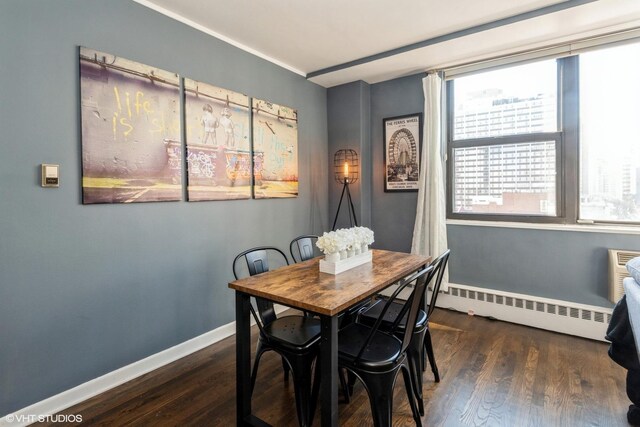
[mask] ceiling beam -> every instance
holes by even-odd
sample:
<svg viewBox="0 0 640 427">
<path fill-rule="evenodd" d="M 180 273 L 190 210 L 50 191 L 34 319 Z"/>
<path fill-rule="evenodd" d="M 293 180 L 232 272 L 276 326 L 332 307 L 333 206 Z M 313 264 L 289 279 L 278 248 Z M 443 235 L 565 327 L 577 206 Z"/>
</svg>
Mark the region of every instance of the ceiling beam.
<svg viewBox="0 0 640 427">
<path fill-rule="evenodd" d="M 453 32 L 382 52 L 329 67 L 308 73 L 305 78 L 309 79 L 334 72 L 404 53 L 418 49 L 485 31 L 553 13 L 594 2 L 599 0 L 566 0 L 566 1 L 493 21 Z"/>
</svg>

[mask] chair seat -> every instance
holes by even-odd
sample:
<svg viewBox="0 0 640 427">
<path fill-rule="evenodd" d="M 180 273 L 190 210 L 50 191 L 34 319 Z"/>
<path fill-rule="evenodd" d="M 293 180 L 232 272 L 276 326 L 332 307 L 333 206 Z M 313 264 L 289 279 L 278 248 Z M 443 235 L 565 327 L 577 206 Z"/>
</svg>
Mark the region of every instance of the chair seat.
<svg viewBox="0 0 640 427">
<path fill-rule="evenodd" d="M 320 339 L 321 325 L 320 320 L 316 318 L 293 315 L 279 318 L 264 326 L 264 331 L 269 337 L 261 337 L 269 341 L 275 341 L 290 350 L 295 351 L 306 351 L 311 347 Z"/>
<path fill-rule="evenodd" d="M 402 343 L 398 338 L 377 330 L 372 339 L 367 347 L 358 361 L 358 366 L 369 369 L 376 370 L 385 370 L 395 366 L 399 355 L 401 351 Z M 363 346 L 371 330 L 368 326 L 356 323 L 347 326 L 339 332 L 338 345 L 338 355 L 341 363 L 352 364 Z"/>
<path fill-rule="evenodd" d="M 361 311 L 359 318 L 359 322 L 368 325 L 372 326 L 380 316 L 381 313 L 384 307 L 385 300 L 376 300 L 368 309 Z M 403 307 L 403 304 L 394 301 L 390 305 L 382 321 L 381 326 L 382 330 L 391 328 Z M 416 327 L 419 328 L 423 327 L 426 323 L 427 315 L 424 310 L 419 310 L 416 322 Z M 408 313 L 406 311 L 398 326 L 398 330 L 403 331 L 406 326 L 406 320 Z"/>
</svg>

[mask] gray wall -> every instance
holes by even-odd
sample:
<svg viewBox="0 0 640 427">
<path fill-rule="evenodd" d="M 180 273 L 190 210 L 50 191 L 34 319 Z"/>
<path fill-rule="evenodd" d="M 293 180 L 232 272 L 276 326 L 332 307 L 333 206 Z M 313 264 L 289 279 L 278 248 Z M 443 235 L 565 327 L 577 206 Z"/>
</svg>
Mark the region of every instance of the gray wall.
<svg viewBox="0 0 640 427">
<path fill-rule="evenodd" d="M 608 307 L 612 305 L 607 299 L 607 248 L 640 250 L 640 238 L 636 235 L 601 233 L 451 225 L 447 227 L 449 243 L 452 253 L 450 260 L 450 282 L 514 292 L 581 303 Z M 382 118 L 424 111 L 421 74 L 371 85 L 371 136 L 373 181 L 372 186 L 372 223 L 378 247 L 393 250 L 410 251 L 415 215 L 417 193 L 384 193 L 383 188 L 383 143 Z"/>
<path fill-rule="evenodd" d="M 607 300 L 608 288 L 608 248 L 640 250 L 640 237 L 636 235 L 567 231 L 519 229 L 450 225 L 448 229 L 449 246 L 452 252 L 450 259 L 450 278 L 452 282 L 580 303 L 608 307 L 613 305 Z"/>
<path fill-rule="evenodd" d="M 290 239 L 298 234 L 323 231 L 328 221 L 326 90 L 298 76 L 128 0 L 3 0 L 0 4 L 0 126 L 2 138 L 0 156 L 0 416 L 43 399 L 234 320 L 234 297 L 226 283 L 232 279 L 231 262 L 236 253 L 252 245 L 273 244 L 286 248 Z M 299 109 L 300 196 L 294 199 L 188 203 L 184 202 L 119 205 L 81 205 L 81 177 L 78 51 L 80 45 L 108 52 L 196 79 Z M 61 188 L 41 189 L 38 184 L 38 164 L 55 162 L 61 165 Z"/>
<path fill-rule="evenodd" d="M 417 75 L 377 84 L 371 86 L 371 119 L 372 175 L 372 223 L 377 246 L 386 249 L 406 252 L 410 251 L 413 231 L 415 220 L 417 192 L 384 192 L 384 151 L 383 128 L 382 120 L 386 118 L 420 112 L 424 110 L 424 100 L 421 81 L 422 75 Z"/>
<path fill-rule="evenodd" d="M 372 193 L 371 180 L 372 172 L 371 163 L 370 132 L 371 126 L 370 107 L 371 103 L 370 85 L 362 81 L 355 82 L 330 88 L 327 93 L 329 156 L 330 173 L 329 178 L 329 204 L 330 220 L 329 227 L 332 226 L 340 200 L 343 187 L 334 180 L 334 153 L 341 149 L 354 149 L 359 156 L 360 170 L 359 180 L 349 187 L 355 209 L 358 225 L 371 227 L 371 213 Z M 349 227 L 348 208 L 345 195 L 335 228 Z"/>
</svg>

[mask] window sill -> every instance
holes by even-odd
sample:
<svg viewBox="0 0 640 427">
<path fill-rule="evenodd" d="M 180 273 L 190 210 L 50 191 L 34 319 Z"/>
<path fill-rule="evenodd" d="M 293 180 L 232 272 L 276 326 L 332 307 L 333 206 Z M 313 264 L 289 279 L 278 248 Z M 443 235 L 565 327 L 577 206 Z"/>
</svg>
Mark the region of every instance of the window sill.
<svg viewBox="0 0 640 427">
<path fill-rule="evenodd" d="M 582 232 L 609 233 L 610 234 L 625 234 L 640 235 L 640 226 L 616 225 L 590 224 L 562 224 L 540 223 L 511 222 L 495 221 L 464 220 L 458 219 L 447 219 L 446 224 L 449 225 L 474 226 L 486 227 L 543 230 Z"/>
</svg>

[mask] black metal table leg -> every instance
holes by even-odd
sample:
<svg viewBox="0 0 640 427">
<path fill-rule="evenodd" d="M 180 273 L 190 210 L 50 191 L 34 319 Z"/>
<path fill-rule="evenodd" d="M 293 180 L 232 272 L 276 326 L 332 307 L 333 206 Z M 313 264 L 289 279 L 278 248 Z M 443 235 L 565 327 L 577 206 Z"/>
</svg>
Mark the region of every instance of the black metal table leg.
<svg viewBox="0 0 640 427">
<path fill-rule="evenodd" d="M 321 425 L 325 427 L 338 425 L 338 383 L 336 375 L 338 368 L 338 316 L 321 316 L 321 355 L 320 353 L 321 362 Z"/>
<path fill-rule="evenodd" d="M 246 294 L 236 291 L 236 383 L 237 427 L 245 426 L 251 415 L 251 404 L 250 381 L 251 364 L 250 355 L 251 351 L 250 310 L 250 296 Z"/>
</svg>

